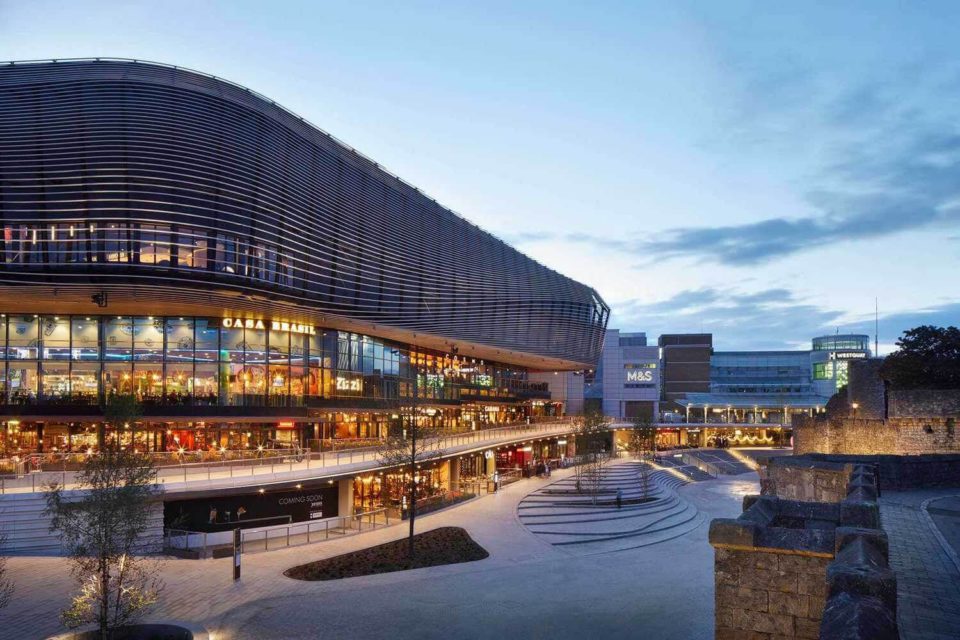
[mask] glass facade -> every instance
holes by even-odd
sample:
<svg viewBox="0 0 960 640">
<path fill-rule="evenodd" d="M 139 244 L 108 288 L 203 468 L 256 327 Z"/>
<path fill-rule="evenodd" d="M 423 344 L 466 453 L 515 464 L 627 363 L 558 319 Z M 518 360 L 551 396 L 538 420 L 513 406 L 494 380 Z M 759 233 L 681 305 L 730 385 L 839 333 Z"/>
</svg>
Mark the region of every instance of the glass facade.
<svg viewBox="0 0 960 640">
<path fill-rule="evenodd" d="M 290 324 L 263 321 L 231 322 L 206 317 L 54 316 L 3 314 L 0 318 L 0 343 L 3 347 L 0 386 L 5 404 L 60 403 L 98 405 L 114 394 L 134 394 L 144 405 L 184 405 L 296 407 L 331 398 L 386 400 L 415 397 L 424 401 L 480 401 L 486 399 L 508 401 L 549 397 L 546 383 L 529 382 L 524 369 L 434 352 L 355 333 L 300 326 L 300 332 L 289 330 Z"/>
</svg>

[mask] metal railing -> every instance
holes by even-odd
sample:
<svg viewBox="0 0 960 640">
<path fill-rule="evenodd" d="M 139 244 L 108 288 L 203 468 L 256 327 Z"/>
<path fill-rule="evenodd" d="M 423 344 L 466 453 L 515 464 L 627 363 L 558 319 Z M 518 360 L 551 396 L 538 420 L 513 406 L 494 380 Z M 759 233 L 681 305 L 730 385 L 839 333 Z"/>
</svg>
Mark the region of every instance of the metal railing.
<svg viewBox="0 0 960 640">
<path fill-rule="evenodd" d="M 723 474 L 716 465 L 703 460 L 697 456 L 684 452 L 681 459 L 686 465 L 695 467 L 714 477 L 718 477 Z"/>
<path fill-rule="evenodd" d="M 342 537 L 382 528 L 390 525 L 390 517 L 388 509 L 384 508 L 358 514 L 317 521 L 310 521 L 241 531 L 241 553 L 247 553 L 257 551 L 265 551 L 310 543 L 319 540 L 329 540 L 331 536 Z M 395 524 L 399 520 L 394 518 Z M 263 548 L 259 548 L 261 541 Z"/>
<path fill-rule="evenodd" d="M 157 482 L 161 484 L 222 481 L 230 485 L 253 478 L 267 479 L 279 473 L 307 472 L 364 463 L 375 469 L 381 463 L 379 446 L 332 452 L 308 452 L 304 450 L 271 450 L 272 452 L 286 451 L 290 454 L 258 458 L 201 462 L 185 462 L 176 465 L 162 466 L 157 469 Z M 471 445 L 494 446 L 502 443 L 534 437 L 543 434 L 556 435 L 564 433 L 573 427 L 568 419 L 555 419 L 549 422 L 516 425 L 445 435 L 431 439 L 428 450 L 443 452 L 447 450 Z M 34 492 L 53 481 L 69 489 L 75 482 L 75 470 L 55 471 L 31 472 L 19 477 L 0 477 L 0 494 L 10 492 Z"/>
</svg>

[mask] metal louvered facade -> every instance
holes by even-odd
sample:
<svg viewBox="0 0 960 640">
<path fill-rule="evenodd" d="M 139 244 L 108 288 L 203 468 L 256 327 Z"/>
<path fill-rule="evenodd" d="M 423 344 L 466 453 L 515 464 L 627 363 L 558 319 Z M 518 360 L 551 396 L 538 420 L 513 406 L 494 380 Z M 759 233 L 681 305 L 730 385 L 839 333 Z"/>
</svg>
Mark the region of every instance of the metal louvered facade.
<svg viewBox="0 0 960 640">
<path fill-rule="evenodd" d="M 134 61 L 102 59 L 0 64 L 0 213 L 4 227 L 0 265 L 0 303 L 6 306 L 19 299 L 59 301 L 70 312 L 89 313 L 91 294 L 108 293 L 111 311 L 195 314 L 228 312 L 248 317 L 282 316 L 293 321 L 358 331 L 540 369 L 577 369 L 596 365 L 610 309 L 593 289 L 541 265 L 441 205 L 315 127 L 267 99 L 238 85 L 181 68 Z"/>
</svg>

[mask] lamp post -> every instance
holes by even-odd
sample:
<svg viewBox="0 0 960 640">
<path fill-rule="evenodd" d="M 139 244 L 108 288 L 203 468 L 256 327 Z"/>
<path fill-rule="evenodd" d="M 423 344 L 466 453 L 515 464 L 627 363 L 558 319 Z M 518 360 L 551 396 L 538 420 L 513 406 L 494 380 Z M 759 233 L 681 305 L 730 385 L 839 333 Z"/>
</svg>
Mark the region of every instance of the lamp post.
<svg viewBox="0 0 960 640">
<path fill-rule="evenodd" d="M 853 416 L 856 417 L 858 408 L 859 408 L 859 404 L 856 402 L 851 403 L 851 405 L 853 412 Z"/>
</svg>

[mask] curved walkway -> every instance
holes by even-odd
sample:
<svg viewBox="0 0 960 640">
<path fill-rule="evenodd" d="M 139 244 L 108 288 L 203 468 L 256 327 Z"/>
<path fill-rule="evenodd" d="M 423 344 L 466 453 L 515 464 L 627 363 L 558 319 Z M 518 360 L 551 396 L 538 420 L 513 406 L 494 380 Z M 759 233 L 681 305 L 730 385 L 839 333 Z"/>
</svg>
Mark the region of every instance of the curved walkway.
<svg viewBox="0 0 960 640">
<path fill-rule="evenodd" d="M 677 495 L 676 489 L 688 483 L 665 471 L 657 471 L 642 462 L 629 461 L 610 464 L 603 469 L 597 499 L 577 490 L 575 478 L 571 477 L 554 482 L 530 494 L 518 504 L 518 515 L 521 521 L 532 532 L 551 544 L 575 553 L 593 553 L 626 550 L 663 542 L 676 538 L 696 528 L 704 520 L 696 507 Z M 622 490 L 622 507 L 616 506 L 616 491 Z M 648 473 L 645 488 L 640 474 L 644 467 Z"/>
<path fill-rule="evenodd" d="M 482 561 L 334 581 L 309 583 L 287 579 L 281 572 L 288 567 L 401 538 L 405 532 L 392 527 L 349 538 L 243 557 L 242 580 L 231 580 L 231 559 L 192 560 L 168 559 L 160 572 L 167 586 L 152 620 L 181 620 L 205 627 L 219 640 L 412 637 L 421 640 L 460 638 L 500 639 L 520 636 L 548 640 L 591 637 L 672 640 L 709 640 L 713 638 L 713 551 L 708 542 L 705 524 L 676 539 L 649 547 L 596 555 L 571 554 L 531 533 L 518 519 L 517 506 L 530 493 L 572 474 L 564 469 L 548 480 L 532 479 L 514 483 L 498 493 L 416 519 L 418 532 L 441 526 L 461 526 L 491 554 Z M 0 613 L 0 640 L 26 640 L 42 638 L 61 630 L 56 613 L 67 605 L 73 586 L 65 558 L 12 557 L 8 563 L 17 591 L 9 607 Z M 743 494 L 758 492 L 756 475 L 732 477 L 682 486 L 677 492 L 709 518 L 739 516 Z"/>
</svg>

